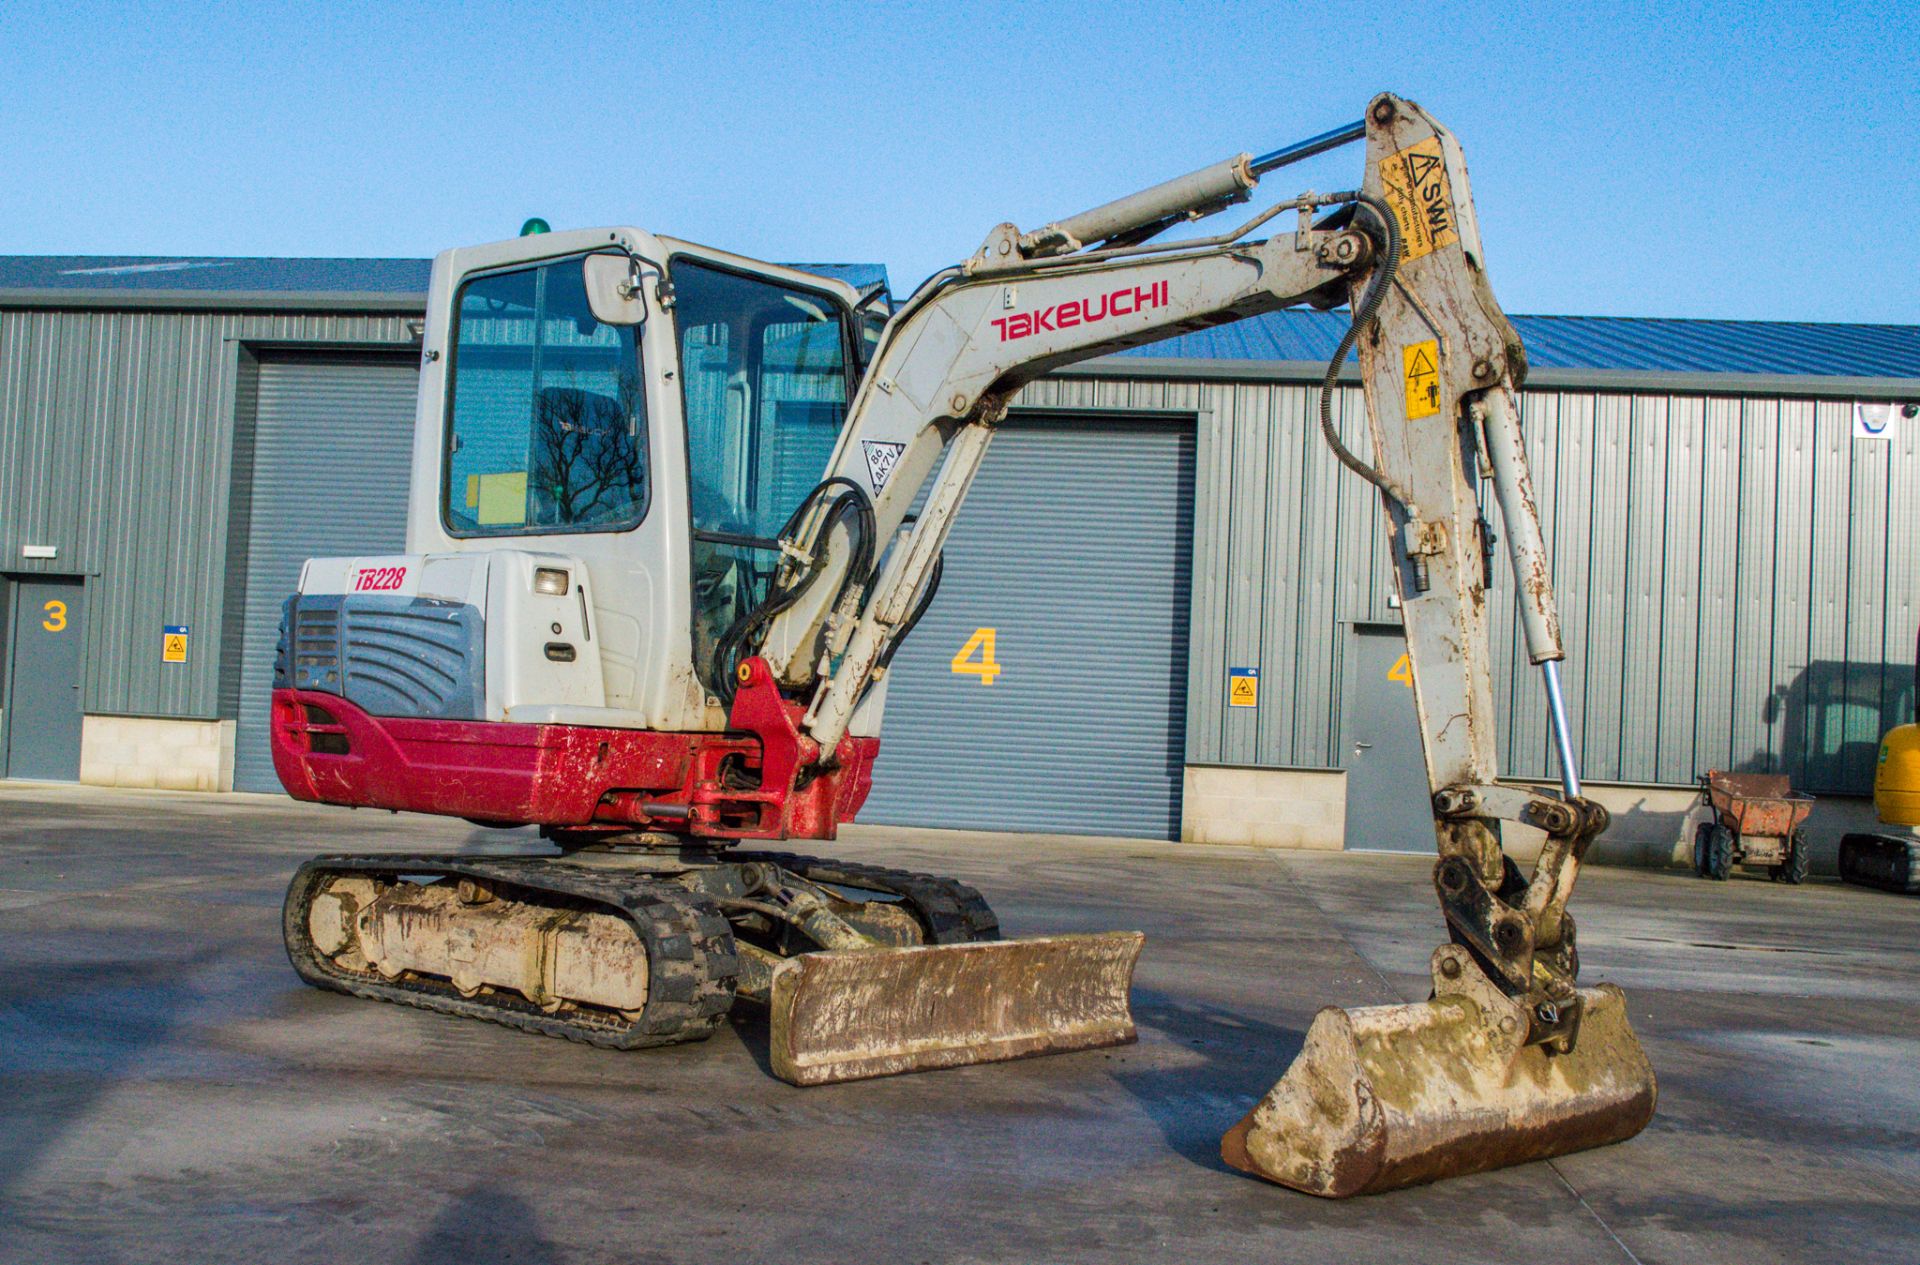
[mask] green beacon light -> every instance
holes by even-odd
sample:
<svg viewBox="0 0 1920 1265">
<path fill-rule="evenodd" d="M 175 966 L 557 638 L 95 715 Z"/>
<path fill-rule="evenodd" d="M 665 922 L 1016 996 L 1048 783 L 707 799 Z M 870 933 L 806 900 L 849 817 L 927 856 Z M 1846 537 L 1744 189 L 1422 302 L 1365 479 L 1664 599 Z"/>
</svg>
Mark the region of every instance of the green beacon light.
<svg viewBox="0 0 1920 1265">
<path fill-rule="evenodd" d="M 549 233 L 551 229 L 549 223 L 543 218 L 535 216 L 527 219 L 522 225 L 519 235 L 523 237 Z"/>
</svg>

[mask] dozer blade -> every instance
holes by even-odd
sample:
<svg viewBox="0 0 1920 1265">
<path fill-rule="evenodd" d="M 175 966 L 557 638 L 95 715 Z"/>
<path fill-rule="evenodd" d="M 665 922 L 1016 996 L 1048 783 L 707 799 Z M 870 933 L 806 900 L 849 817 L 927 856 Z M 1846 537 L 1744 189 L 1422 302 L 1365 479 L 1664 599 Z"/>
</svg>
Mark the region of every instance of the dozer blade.
<svg viewBox="0 0 1920 1265">
<path fill-rule="evenodd" d="M 1624 995 L 1612 984 L 1577 990 L 1584 1011 L 1571 1052 L 1522 1044 L 1528 1028 L 1523 1007 L 1500 993 L 1461 950 L 1446 945 L 1435 953 L 1436 998 L 1426 1002 L 1318 1012 L 1300 1053 L 1282 1080 L 1222 1141 L 1222 1157 L 1231 1166 L 1294 1189 L 1333 1198 L 1378 1192 L 1624 1141 L 1641 1130 L 1653 1114 L 1657 1090 L 1651 1066 L 1628 1022 Z M 1443 968 L 1456 971 L 1452 982 L 1443 980 Z"/>
<path fill-rule="evenodd" d="M 1137 1037 L 1129 1006 L 1130 982 L 1145 937 L 1136 931 L 912 947 L 812 952 L 786 960 L 775 975 L 771 995 L 771 1064 L 777 1076 L 796 1085 L 810 1085 L 1130 1043 Z"/>
</svg>

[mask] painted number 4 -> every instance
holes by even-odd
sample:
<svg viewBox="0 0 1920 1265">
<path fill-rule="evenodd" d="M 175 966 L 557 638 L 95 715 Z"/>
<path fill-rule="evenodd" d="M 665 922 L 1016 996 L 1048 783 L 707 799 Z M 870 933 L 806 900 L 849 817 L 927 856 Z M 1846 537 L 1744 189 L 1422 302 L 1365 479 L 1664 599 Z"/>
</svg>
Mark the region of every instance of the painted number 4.
<svg viewBox="0 0 1920 1265">
<path fill-rule="evenodd" d="M 1002 670 L 995 657 L 996 629 L 989 627 L 977 628 L 949 664 L 953 673 L 978 676 L 982 684 L 991 685 Z"/>
<path fill-rule="evenodd" d="M 1409 655 L 1403 653 L 1394 663 L 1387 674 L 1387 678 L 1411 688 L 1413 684 L 1413 680 Z"/>
</svg>

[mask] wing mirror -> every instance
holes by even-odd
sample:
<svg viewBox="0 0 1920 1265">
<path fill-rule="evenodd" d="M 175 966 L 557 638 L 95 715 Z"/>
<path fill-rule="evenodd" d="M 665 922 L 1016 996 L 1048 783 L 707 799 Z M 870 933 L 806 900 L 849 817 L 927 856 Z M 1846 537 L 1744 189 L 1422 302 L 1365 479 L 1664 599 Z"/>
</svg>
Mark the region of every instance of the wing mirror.
<svg viewBox="0 0 1920 1265">
<path fill-rule="evenodd" d="M 647 309 L 638 258 L 629 255 L 593 254 L 583 260 L 583 277 L 590 310 L 597 321 L 609 326 L 639 326 L 647 319 Z"/>
</svg>

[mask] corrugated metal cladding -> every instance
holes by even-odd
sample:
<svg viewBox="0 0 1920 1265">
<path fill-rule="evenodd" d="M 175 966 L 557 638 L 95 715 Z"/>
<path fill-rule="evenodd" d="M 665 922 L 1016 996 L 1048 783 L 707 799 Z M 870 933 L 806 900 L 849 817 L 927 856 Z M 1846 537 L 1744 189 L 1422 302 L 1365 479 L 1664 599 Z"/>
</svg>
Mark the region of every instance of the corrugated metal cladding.
<svg viewBox="0 0 1920 1265">
<path fill-rule="evenodd" d="M 911 825 L 1177 837 L 1180 825 L 1192 517 L 1193 437 L 1190 423 L 1109 418 L 1092 427 L 1074 418 L 1013 416 L 995 439 L 945 548 L 944 574 L 938 597 L 893 662 L 875 787 L 861 820 Z M 991 669 L 979 632 L 993 630 Z"/>
<path fill-rule="evenodd" d="M 257 370 L 257 408 L 250 438 L 251 464 L 235 471 L 236 499 L 244 495 L 249 504 L 238 670 L 239 681 L 235 755 L 235 790 L 280 791 L 267 737 L 274 658 L 282 602 L 294 589 L 306 558 L 404 552 L 413 419 L 419 372 L 412 356 L 375 358 L 307 355 L 263 359 Z"/>
<path fill-rule="evenodd" d="M 84 706 L 86 712 L 212 718 L 219 715 L 221 630 L 228 561 L 228 511 L 241 343 L 273 342 L 410 344 L 406 316 L 247 313 L 210 311 L 155 313 L 38 309 L 0 311 L 0 564 L 11 573 L 86 574 L 89 588 Z M 188 664 L 161 663 L 161 627 L 185 624 L 193 630 Z M 54 544 L 59 556 L 51 562 L 21 559 L 23 544 Z"/>
<path fill-rule="evenodd" d="M 1854 442 L 1847 403 L 1563 390 L 1527 392 L 1523 414 L 1566 627 L 1567 680 L 1587 777 L 1599 781 L 1689 783 L 1710 766 L 1784 770 L 1808 790 L 1869 794 L 1877 734 L 1912 715 L 1913 644 L 1920 612 L 1919 426 L 1903 426 L 1895 443 Z M 1192 763 L 1335 768 L 1347 623 L 1394 620 L 1377 505 L 1364 484 L 1338 467 L 1317 433 L 1317 387 L 1293 382 L 1181 382 L 1084 378 L 1044 379 L 1021 395 L 1022 407 L 1189 411 L 1199 416 L 1187 757 Z M 1495 624 L 1505 769 L 1513 776 L 1551 777 L 1543 703 L 1508 618 Z M 1257 710 L 1225 706 L 1231 667 L 1257 667 L 1263 684 Z M 1363 437 L 1365 417 L 1357 389 L 1341 390 L 1342 432 Z M 1496 558 L 1496 610 L 1513 611 L 1504 557 Z"/>
</svg>

